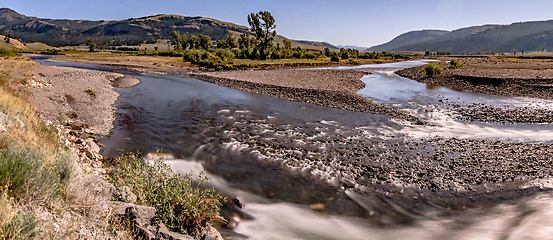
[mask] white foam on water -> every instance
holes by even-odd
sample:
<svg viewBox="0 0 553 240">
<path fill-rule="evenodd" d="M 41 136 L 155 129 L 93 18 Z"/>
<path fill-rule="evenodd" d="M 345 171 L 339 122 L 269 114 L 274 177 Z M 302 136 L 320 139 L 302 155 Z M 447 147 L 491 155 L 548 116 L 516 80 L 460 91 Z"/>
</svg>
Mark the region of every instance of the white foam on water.
<svg viewBox="0 0 553 240">
<path fill-rule="evenodd" d="M 428 112 L 428 116 L 424 116 L 428 124 L 424 125 L 403 124 L 402 128 L 398 130 L 390 127 L 383 126 L 379 129 L 381 133 L 390 134 L 404 134 L 416 138 L 427 138 L 436 137 L 468 139 L 487 139 L 509 141 L 544 142 L 548 142 L 553 141 L 553 124 L 502 124 L 480 123 L 460 121 L 452 118 L 442 110 L 434 110 Z"/>
</svg>

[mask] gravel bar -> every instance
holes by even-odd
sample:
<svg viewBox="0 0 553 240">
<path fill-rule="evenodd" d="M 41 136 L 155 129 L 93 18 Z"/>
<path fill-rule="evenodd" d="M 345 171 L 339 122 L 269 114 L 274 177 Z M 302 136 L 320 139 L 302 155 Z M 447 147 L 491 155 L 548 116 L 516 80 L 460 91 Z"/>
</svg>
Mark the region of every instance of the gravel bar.
<svg viewBox="0 0 553 240">
<path fill-rule="evenodd" d="M 387 115 L 420 124 L 419 120 L 407 114 L 389 106 L 374 102 L 355 93 L 366 86 L 360 79 L 366 74 L 358 71 L 330 70 L 272 70 L 249 71 L 217 72 L 191 73 L 190 76 L 204 81 L 236 89 L 269 96 L 286 99 L 291 101 L 302 102 L 335 108 L 353 111 Z"/>
</svg>

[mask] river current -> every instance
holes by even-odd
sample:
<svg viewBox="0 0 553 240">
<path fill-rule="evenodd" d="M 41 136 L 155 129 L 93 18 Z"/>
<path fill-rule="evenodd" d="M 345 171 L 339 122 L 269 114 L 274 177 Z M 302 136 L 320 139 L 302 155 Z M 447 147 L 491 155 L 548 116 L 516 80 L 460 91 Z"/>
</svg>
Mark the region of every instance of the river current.
<svg viewBox="0 0 553 240">
<path fill-rule="evenodd" d="M 233 230 L 221 229 L 224 235 L 233 239 L 547 239 L 553 237 L 553 194 L 546 192 L 521 198 L 514 202 L 498 203 L 485 207 L 468 208 L 447 216 L 435 214 L 439 208 L 435 206 L 416 216 L 408 209 L 387 200 L 368 198 L 347 189 L 339 168 L 348 168 L 347 163 L 338 162 L 335 166 L 316 162 L 329 158 L 325 153 L 340 155 L 344 150 L 328 150 L 332 142 L 354 140 L 370 145 L 385 147 L 407 139 L 430 138 L 434 137 L 495 140 L 508 142 L 553 143 L 553 124 L 503 124 L 481 123 L 456 120 L 445 106 L 449 103 L 467 104 L 480 103 L 504 108 L 523 107 L 553 108 L 553 101 L 515 97 L 503 97 L 457 91 L 441 87 L 430 86 L 393 74 L 395 70 L 425 64 L 419 60 L 399 63 L 345 67 L 338 69 L 359 68 L 378 72 L 361 78 L 367 87 L 357 93 L 376 102 L 392 105 L 427 121 L 427 125 L 416 125 L 386 116 L 340 110 L 253 94 L 208 83 L 195 79 L 156 73 L 127 72 L 126 76 L 140 79 L 141 83 L 135 87 L 116 90 L 120 93 L 115 130 L 109 137 L 101 139 L 103 155 L 110 157 L 137 151 L 144 155 L 149 152 L 162 152 L 172 154 L 176 159 L 167 161 L 176 172 L 184 173 L 205 171 L 211 180 L 210 186 L 230 197 L 239 199 L 244 206 L 241 213 L 236 216 L 240 222 Z M 107 67 L 38 60 L 41 64 L 112 71 L 118 70 Z M 309 165 L 292 159 L 307 158 L 315 160 Z M 408 216 L 397 219 L 396 215 Z M 380 202 L 388 207 L 379 207 Z"/>
</svg>

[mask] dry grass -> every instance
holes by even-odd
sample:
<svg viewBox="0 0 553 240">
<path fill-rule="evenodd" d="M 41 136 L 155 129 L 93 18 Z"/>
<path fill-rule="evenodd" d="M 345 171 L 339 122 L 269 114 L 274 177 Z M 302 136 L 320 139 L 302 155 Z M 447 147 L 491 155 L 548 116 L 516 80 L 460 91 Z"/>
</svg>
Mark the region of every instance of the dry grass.
<svg viewBox="0 0 553 240">
<path fill-rule="evenodd" d="M 23 58 L 1 58 L 0 63 L 1 78 L 3 83 L 0 89 L 0 239 L 107 239 L 130 239 L 129 234 L 121 230 L 124 226 L 110 223 L 111 213 L 106 204 L 110 196 L 105 192 L 99 191 L 102 181 L 97 177 L 82 175 L 79 165 L 79 159 L 75 152 L 61 143 L 55 126 L 46 126 L 27 101 L 27 96 L 18 90 L 26 88 L 21 82 L 21 78 L 31 78 L 29 71 L 34 63 Z"/>
<path fill-rule="evenodd" d="M 137 56 L 130 53 L 126 53 L 102 51 L 103 52 L 96 52 L 92 53 L 88 52 L 68 52 L 63 55 L 58 55 L 53 57 L 54 60 L 60 60 L 65 61 L 69 60 L 86 61 L 90 61 L 99 64 L 112 64 L 127 65 L 133 67 L 163 67 L 186 68 L 190 67 L 190 63 L 183 61 L 182 57 L 151 56 Z"/>
</svg>

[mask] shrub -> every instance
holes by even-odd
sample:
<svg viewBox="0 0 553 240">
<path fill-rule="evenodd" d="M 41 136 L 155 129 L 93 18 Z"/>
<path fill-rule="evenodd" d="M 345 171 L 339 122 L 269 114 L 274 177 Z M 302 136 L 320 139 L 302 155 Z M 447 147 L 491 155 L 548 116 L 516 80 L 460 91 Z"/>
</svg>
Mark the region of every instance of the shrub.
<svg viewBox="0 0 553 240">
<path fill-rule="evenodd" d="M 352 65 L 359 65 L 361 64 L 357 61 L 351 60 L 353 59 L 349 59 L 344 63 Z"/>
<path fill-rule="evenodd" d="M 442 73 L 442 69 L 440 65 L 441 64 L 435 63 L 430 63 L 424 66 L 426 67 L 423 68 L 423 72 L 425 72 L 427 76 L 431 77 L 435 75 L 436 74 L 440 74 Z"/>
<path fill-rule="evenodd" d="M 315 59 L 316 57 L 316 55 L 315 54 L 310 52 L 305 52 L 307 53 L 304 53 L 302 57 L 304 58 L 311 59 Z"/>
<path fill-rule="evenodd" d="M 459 61 L 458 59 L 453 59 L 450 62 L 450 64 L 449 68 L 452 69 L 456 69 L 462 67 L 462 65 Z"/>
<path fill-rule="evenodd" d="M 300 57 L 301 59 L 302 53 L 303 52 L 296 51 L 292 53 L 292 57 L 295 58 L 299 59 Z"/>
<path fill-rule="evenodd" d="M 217 49 L 215 53 L 222 61 L 227 62 L 233 60 L 235 56 L 233 52 L 231 50 L 227 49 Z"/>
<path fill-rule="evenodd" d="M 202 56 L 205 51 L 206 50 L 190 49 L 192 50 L 187 50 L 184 54 L 184 58 L 183 56 L 184 61 L 187 61 L 193 64 L 197 64 L 201 59 Z"/>
<path fill-rule="evenodd" d="M 293 54 L 292 50 L 290 49 L 282 49 L 283 57 L 284 58 L 292 58 Z"/>
<path fill-rule="evenodd" d="M 200 189 L 199 184 L 209 180 L 201 174 L 198 178 L 199 183 L 193 185 L 192 174 L 187 174 L 183 176 L 178 174 L 174 174 L 169 166 L 160 160 L 155 160 L 148 164 L 144 164 L 141 160 L 131 156 L 125 158 L 119 167 L 115 167 L 110 174 L 110 178 L 116 186 L 129 186 L 137 196 L 137 203 L 157 208 L 156 214 L 154 221 L 161 221 L 171 230 L 189 234 L 195 236 L 205 224 L 214 222 L 222 219 L 219 215 L 220 204 L 226 199 L 219 195 L 212 189 Z"/>
</svg>

